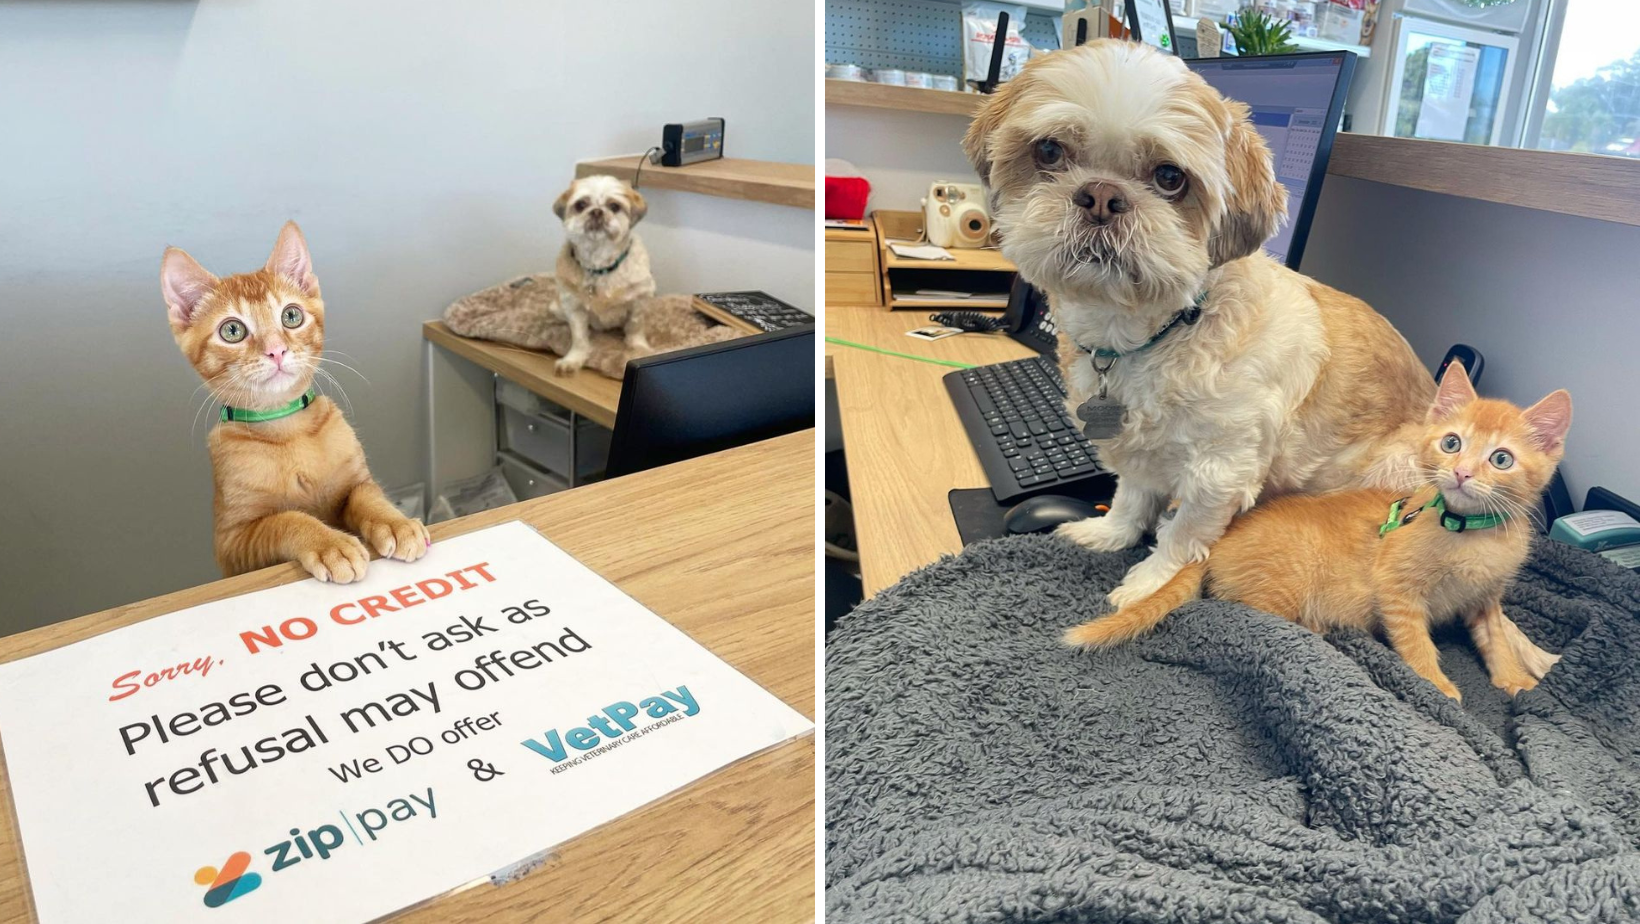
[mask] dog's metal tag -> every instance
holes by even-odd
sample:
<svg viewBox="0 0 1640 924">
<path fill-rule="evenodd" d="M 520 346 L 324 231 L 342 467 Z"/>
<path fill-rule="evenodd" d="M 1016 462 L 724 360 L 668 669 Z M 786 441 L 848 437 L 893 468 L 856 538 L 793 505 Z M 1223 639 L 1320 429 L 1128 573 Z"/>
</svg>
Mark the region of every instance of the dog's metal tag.
<svg viewBox="0 0 1640 924">
<path fill-rule="evenodd" d="M 1116 357 L 1107 357 L 1104 366 L 1099 365 L 1100 356 L 1096 353 L 1090 356 L 1090 361 L 1098 377 L 1098 392 L 1079 406 L 1076 413 L 1083 423 L 1083 433 L 1090 440 L 1110 440 L 1121 432 L 1125 407 L 1119 400 L 1109 397 L 1108 374 L 1116 362 Z"/>
<path fill-rule="evenodd" d="M 1121 431 L 1126 406 L 1114 398 L 1096 396 L 1089 397 L 1076 411 L 1077 416 L 1083 423 L 1082 431 L 1088 439 L 1096 441 L 1114 439 Z"/>
</svg>

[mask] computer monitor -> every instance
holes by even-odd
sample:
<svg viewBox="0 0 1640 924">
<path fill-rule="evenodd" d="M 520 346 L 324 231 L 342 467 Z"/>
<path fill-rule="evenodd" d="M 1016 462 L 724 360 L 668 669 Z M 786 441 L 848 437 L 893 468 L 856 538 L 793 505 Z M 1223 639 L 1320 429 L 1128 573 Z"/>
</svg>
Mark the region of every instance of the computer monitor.
<svg viewBox="0 0 1640 924">
<path fill-rule="evenodd" d="M 1267 252 L 1297 270 L 1304 248 L 1357 57 L 1351 52 L 1322 52 L 1286 55 L 1188 59 L 1187 65 L 1223 95 L 1248 105 L 1252 121 L 1273 152 L 1277 178 L 1287 189 L 1289 221 L 1263 246 Z"/>
<path fill-rule="evenodd" d="M 814 426 L 815 325 L 807 325 L 634 359 L 626 367 L 606 469 L 607 477 L 617 477 Z"/>
</svg>

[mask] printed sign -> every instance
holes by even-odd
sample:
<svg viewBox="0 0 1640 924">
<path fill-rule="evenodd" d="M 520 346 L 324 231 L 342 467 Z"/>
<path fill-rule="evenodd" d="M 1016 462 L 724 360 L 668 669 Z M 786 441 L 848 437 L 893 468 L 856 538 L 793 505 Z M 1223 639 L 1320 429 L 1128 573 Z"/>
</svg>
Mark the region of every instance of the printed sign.
<svg viewBox="0 0 1640 924">
<path fill-rule="evenodd" d="M 36 906 L 42 922 L 363 922 L 463 886 L 631 811 L 738 759 L 812 730 L 812 723 L 519 522 L 439 542 L 418 563 L 375 562 L 363 582 L 341 586 L 308 580 L 170 614 L 0 667 L 0 733 Z"/>
<path fill-rule="evenodd" d="M 1428 46 L 1428 56 L 1422 96 L 1414 133 L 1419 138 L 1454 141 L 1463 141 L 1471 113 L 1470 109 L 1474 92 L 1480 49 L 1475 46 L 1434 42 Z"/>
</svg>

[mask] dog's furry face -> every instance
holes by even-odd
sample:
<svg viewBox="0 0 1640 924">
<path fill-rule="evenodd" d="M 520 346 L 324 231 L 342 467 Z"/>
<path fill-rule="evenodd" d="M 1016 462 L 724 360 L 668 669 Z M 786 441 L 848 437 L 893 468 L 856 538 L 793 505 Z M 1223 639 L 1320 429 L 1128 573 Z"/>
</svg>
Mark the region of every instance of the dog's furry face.
<svg viewBox="0 0 1640 924">
<path fill-rule="evenodd" d="M 596 249 L 601 246 L 624 243 L 634 227 L 646 214 L 647 206 L 643 196 L 624 182 L 608 175 L 596 175 L 578 179 L 558 197 L 553 206 L 554 213 L 562 220 L 569 240 L 581 249 Z"/>
<path fill-rule="evenodd" d="M 992 96 L 967 130 L 963 148 L 989 190 L 995 223 L 1002 236 L 1002 250 L 1031 282 L 1055 294 L 1124 307 L 1188 304 L 1211 268 L 1258 251 L 1286 215 L 1286 193 L 1274 178 L 1270 152 L 1250 123 L 1246 106 L 1225 99 L 1177 59 L 1133 41 L 1100 40 L 1034 60 Z"/>
</svg>

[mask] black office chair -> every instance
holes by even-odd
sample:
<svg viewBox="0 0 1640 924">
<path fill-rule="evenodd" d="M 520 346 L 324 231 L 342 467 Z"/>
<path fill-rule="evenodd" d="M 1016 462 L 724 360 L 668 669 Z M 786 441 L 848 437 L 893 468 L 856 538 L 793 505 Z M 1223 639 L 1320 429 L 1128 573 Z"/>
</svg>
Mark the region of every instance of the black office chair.
<svg viewBox="0 0 1640 924">
<path fill-rule="evenodd" d="M 626 368 L 605 472 L 612 478 L 815 426 L 815 326 L 811 324 L 635 359 Z"/>
</svg>

